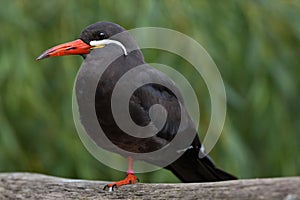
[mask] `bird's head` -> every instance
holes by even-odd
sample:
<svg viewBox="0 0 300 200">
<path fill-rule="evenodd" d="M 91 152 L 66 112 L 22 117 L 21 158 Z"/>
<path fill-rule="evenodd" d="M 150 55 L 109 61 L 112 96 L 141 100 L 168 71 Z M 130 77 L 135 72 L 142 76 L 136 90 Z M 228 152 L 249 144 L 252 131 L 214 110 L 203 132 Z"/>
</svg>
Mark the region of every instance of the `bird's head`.
<svg viewBox="0 0 300 200">
<path fill-rule="evenodd" d="M 79 39 L 69 42 L 55 46 L 47 50 L 36 59 L 39 60 L 50 57 L 58 56 L 71 55 L 81 55 L 85 57 L 92 49 L 99 48 L 103 48 L 109 44 L 115 44 L 119 46 L 122 50 L 125 56 L 127 53 L 127 49 L 130 48 L 130 44 L 133 40 L 128 32 L 125 37 L 119 36 L 124 34 L 118 34 L 126 31 L 124 28 L 116 24 L 109 22 L 98 22 L 89 26 L 83 30 L 79 38 Z"/>
</svg>

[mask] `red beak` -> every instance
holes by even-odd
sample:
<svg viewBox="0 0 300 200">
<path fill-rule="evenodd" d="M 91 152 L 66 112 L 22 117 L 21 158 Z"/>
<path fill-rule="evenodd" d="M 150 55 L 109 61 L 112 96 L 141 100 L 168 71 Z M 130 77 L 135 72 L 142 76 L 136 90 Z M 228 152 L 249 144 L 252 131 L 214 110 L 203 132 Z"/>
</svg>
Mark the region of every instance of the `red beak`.
<svg viewBox="0 0 300 200">
<path fill-rule="evenodd" d="M 79 39 L 66 43 L 58 45 L 47 50 L 38 57 L 37 56 L 36 60 L 40 60 L 45 58 L 57 56 L 72 55 L 77 55 L 88 54 L 90 51 L 91 46 L 87 44 L 80 39 Z"/>
</svg>

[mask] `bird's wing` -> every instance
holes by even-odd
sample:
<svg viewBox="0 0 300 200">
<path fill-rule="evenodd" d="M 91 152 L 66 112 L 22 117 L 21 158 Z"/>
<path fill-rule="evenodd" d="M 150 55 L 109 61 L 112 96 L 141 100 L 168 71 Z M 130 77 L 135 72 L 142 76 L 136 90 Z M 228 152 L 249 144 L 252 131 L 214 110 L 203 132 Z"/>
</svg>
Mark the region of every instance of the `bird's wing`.
<svg viewBox="0 0 300 200">
<path fill-rule="evenodd" d="M 132 118 L 137 124 L 141 126 L 145 126 L 151 123 L 156 124 L 154 114 L 154 119 L 152 123 L 149 115 L 149 110 L 152 105 L 158 104 L 162 106 L 165 110 L 167 114 L 166 121 L 163 127 L 156 136 L 162 138 L 168 141 L 171 141 L 177 133 L 178 131 L 182 132 L 187 130 L 191 132 L 195 133 L 196 131 L 194 124 L 184 106 L 183 99 L 179 90 L 173 81 L 167 76 L 163 73 L 148 65 L 136 75 L 136 80 L 147 78 L 153 83 L 146 84 L 136 90 L 133 94 L 130 100 L 130 113 Z M 155 111 L 159 113 L 159 114 L 165 112 L 159 109 Z M 162 120 L 161 119 L 158 115 L 158 120 Z"/>
</svg>

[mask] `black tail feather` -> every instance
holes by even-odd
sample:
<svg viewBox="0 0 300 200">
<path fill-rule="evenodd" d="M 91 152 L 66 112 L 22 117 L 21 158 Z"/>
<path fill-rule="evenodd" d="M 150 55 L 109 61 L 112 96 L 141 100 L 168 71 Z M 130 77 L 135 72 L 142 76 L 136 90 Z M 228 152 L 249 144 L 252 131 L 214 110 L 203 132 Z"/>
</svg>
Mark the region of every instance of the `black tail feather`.
<svg viewBox="0 0 300 200">
<path fill-rule="evenodd" d="M 193 148 L 192 149 L 188 149 L 182 156 L 166 168 L 170 170 L 183 182 L 211 182 L 218 181 L 235 180 L 238 179 L 234 176 L 220 169 L 216 168 L 214 164 L 211 159 L 207 156 L 200 158 L 199 157 L 197 149 Z"/>
</svg>

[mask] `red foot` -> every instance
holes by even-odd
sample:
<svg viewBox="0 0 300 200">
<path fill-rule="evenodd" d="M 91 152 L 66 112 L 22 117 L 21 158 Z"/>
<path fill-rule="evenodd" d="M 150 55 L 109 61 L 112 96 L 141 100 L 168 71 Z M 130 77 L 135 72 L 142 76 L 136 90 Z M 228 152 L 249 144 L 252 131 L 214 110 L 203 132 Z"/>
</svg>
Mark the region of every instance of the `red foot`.
<svg viewBox="0 0 300 200">
<path fill-rule="evenodd" d="M 133 174 L 129 173 L 130 174 L 127 174 L 125 179 L 120 181 L 105 185 L 104 190 L 108 189 L 108 191 L 111 191 L 109 192 L 116 190 L 114 189 L 118 189 L 121 186 L 130 184 L 134 184 L 138 181 L 140 180 Z"/>
</svg>

